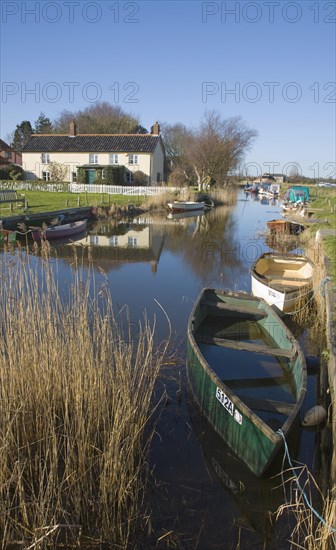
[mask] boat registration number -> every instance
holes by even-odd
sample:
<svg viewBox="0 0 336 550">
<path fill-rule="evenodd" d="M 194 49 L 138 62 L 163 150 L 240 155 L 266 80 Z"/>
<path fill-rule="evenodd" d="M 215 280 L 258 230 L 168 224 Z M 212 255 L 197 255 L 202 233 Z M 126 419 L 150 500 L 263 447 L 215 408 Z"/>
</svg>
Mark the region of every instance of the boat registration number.
<svg viewBox="0 0 336 550">
<path fill-rule="evenodd" d="M 216 397 L 218 400 L 231 416 L 233 416 L 236 421 L 241 425 L 242 423 L 242 416 L 240 412 L 236 409 L 233 403 L 228 397 L 221 389 L 217 387 L 216 390 Z"/>
</svg>

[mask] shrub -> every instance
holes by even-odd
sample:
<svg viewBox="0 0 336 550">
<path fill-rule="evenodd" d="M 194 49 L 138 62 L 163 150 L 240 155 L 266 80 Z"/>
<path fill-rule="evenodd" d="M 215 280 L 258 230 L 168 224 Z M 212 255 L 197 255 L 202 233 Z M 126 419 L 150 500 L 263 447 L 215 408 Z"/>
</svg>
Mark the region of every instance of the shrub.
<svg viewBox="0 0 336 550">
<path fill-rule="evenodd" d="M 118 166 L 106 165 L 108 166 L 104 166 L 104 183 L 108 185 L 124 185 L 125 179 L 125 167 L 123 166 Z"/>
<path fill-rule="evenodd" d="M 143 172 L 139 170 L 133 173 L 133 181 L 134 185 L 140 186 L 144 186 L 148 184 L 148 179 L 147 175 Z"/>
<path fill-rule="evenodd" d="M 7 165 L 1 166 L 0 171 L 0 179 L 7 180 L 14 179 L 10 173 L 14 172 L 19 175 L 15 178 L 15 180 L 22 180 L 24 176 L 24 171 L 22 167 L 18 165 L 17 165 L 9 164 L 11 165 Z"/>
</svg>

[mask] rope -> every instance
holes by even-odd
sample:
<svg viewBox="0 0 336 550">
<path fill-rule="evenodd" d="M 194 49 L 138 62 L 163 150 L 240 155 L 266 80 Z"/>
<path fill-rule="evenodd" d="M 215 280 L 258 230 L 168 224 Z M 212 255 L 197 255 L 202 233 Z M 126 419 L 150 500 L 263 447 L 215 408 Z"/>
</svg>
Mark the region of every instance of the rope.
<svg viewBox="0 0 336 550">
<path fill-rule="evenodd" d="M 293 312 L 286 312 L 286 315 L 294 315 L 305 309 L 310 302 L 314 299 L 317 294 L 317 292 L 321 292 L 321 293 L 324 298 L 325 294 L 325 286 L 327 282 L 331 280 L 331 278 L 330 277 L 326 277 L 322 279 L 316 292 L 313 292 L 312 296 L 309 298 L 302 308 L 298 309 Z M 310 294 L 311 290 L 301 294 L 302 297 L 306 295 L 306 294 Z"/>
<path fill-rule="evenodd" d="M 310 503 L 308 498 L 303 488 L 301 487 L 299 479 L 296 473 L 292 463 L 287 444 L 284 433 L 281 429 L 278 429 L 276 433 L 278 433 L 282 438 L 284 443 L 285 449 L 283 463 L 286 455 L 291 469 L 295 478 L 296 483 L 301 492 L 302 495 L 308 507 L 319 520 L 322 524 L 326 526 L 332 533 L 336 533 L 336 528 L 333 527 L 327 524 L 320 514 L 314 509 Z M 284 482 L 282 477 L 283 484 Z"/>
</svg>

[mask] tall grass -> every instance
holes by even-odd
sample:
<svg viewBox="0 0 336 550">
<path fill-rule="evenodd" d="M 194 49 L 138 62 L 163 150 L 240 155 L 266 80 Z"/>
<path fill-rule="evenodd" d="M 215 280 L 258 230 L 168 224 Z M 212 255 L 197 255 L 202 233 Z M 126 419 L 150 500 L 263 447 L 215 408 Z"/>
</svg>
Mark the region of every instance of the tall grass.
<svg viewBox="0 0 336 550">
<path fill-rule="evenodd" d="M 313 477 L 306 468 L 307 467 L 295 467 L 294 475 L 291 476 L 286 483 L 289 495 L 286 503 L 279 508 L 277 512 L 277 520 L 284 514 L 294 519 L 292 531 L 288 542 L 290 550 L 300 549 L 309 550 L 333 550 L 336 546 L 336 488 L 334 487 L 327 496 L 323 495 Z M 312 505 L 313 500 L 319 501 L 319 511 Z M 301 489 L 299 489 L 296 479 L 300 485 Z"/>
<path fill-rule="evenodd" d="M 57 263 L 49 263 L 47 251 L 42 258 L 30 258 L 23 253 L 14 256 L 4 253 L 1 262 L 0 315 L 0 503 L 0 548 L 56 548 L 60 545 L 95 548 L 137 548 L 136 538 L 145 527 L 147 511 L 143 500 L 147 470 L 146 455 L 154 428 L 150 421 L 153 410 L 152 397 L 156 380 L 166 352 L 166 343 L 159 350 L 154 347 L 154 330 L 145 319 L 139 326 L 135 342 L 127 325 L 125 329 L 120 328 L 113 312 L 112 301 L 107 285 L 93 291 L 94 281 L 79 265 L 75 256 L 70 293 L 65 297 L 64 289 L 57 281 Z"/>
</svg>

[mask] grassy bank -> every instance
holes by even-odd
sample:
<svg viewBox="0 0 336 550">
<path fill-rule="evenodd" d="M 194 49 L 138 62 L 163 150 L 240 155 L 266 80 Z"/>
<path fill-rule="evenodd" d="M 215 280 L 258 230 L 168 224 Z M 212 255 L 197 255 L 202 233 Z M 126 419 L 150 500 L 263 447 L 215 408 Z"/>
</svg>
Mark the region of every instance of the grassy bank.
<svg viewBox="0 0 336 550">
<path fill-rule="evenodd" d="M 28 204 L 28 208 L 25 213 L 30 214 L 42 212 L 47 212 L 69 208 L 83 207 L 88 206 L 101 206 L 108 207 L 114 205 L 121 207 L 131 204 L 146 210 L 164 210 L 168 202 L 179 198 L 179 192 L 165 193 L 157 196 L 131 195 L 113 195 L 105 193 L 73 193 L 65 192 L 31 191 L 24 190 Z M 213 190 L 210 194 L 216 204 L 233 204 L 236 197 L 236 189 L 232 188 Z M 0 205 L 0 217 L 3 218 L 23 213 L 23 208 L 14 204 L 12 212 L 9 204 Z M 198 193 L 191 188 L 180 197 L 184 200 L 194 200 Z"/>
<path fill-rule="evenodd" d="M 143 202 L 144 197 L 138 196 L 114 195 L 110 195 L 106 193 L 101 194 L 89 193 L 83 193 L 79 194 L 75 193 L 61 192 L 54 193 L 45 191 L 25 191 L 24 193 L 28 202 L 28 209 L 25 213 L 33 213 L 46 212 L 68 208 L 72 208 L 80 206 L 108 206 L 114 204 L 121 206 L 131 203 L 137 206 Z M 0 217 L 7 217 L 15 214 L 19 214 L 23 212 L 22 208 L 14 205 L 13 212 L 11 212 L 8 204 L 0 205 Z"/>
<path fill-rule="evenodd" d="M 154 429 L 150 420 L 153 409 L 152 398 L 155 382 L 166 353 L 166 345 L 162 343 L 162 349 L 154 349 L 153 330 L 145 321 L 131 337 L 127 316 L 122 322 L 114 317 L 111 297 L 106 286 L 96 289 L 90 274 L 85 275 L 74 255 L 72 279 L 67 292 L 58 288 L 56 263 L 48 261 L 48 247 L 40 257 L 27 257 L 20 252 L 15 259 L 8 252 L 1 255 L 2 281 L 0 295 L 0 371 L 1 389 L 0 412 L 0 547 L 4 549 L 19 548 L 52 548 L 67 547 L 96 548 L 136 548 L 139 537 L 147 528 L 148 511 L 143 500 L 147 473 L 147 453 Z"/>
</svg>

